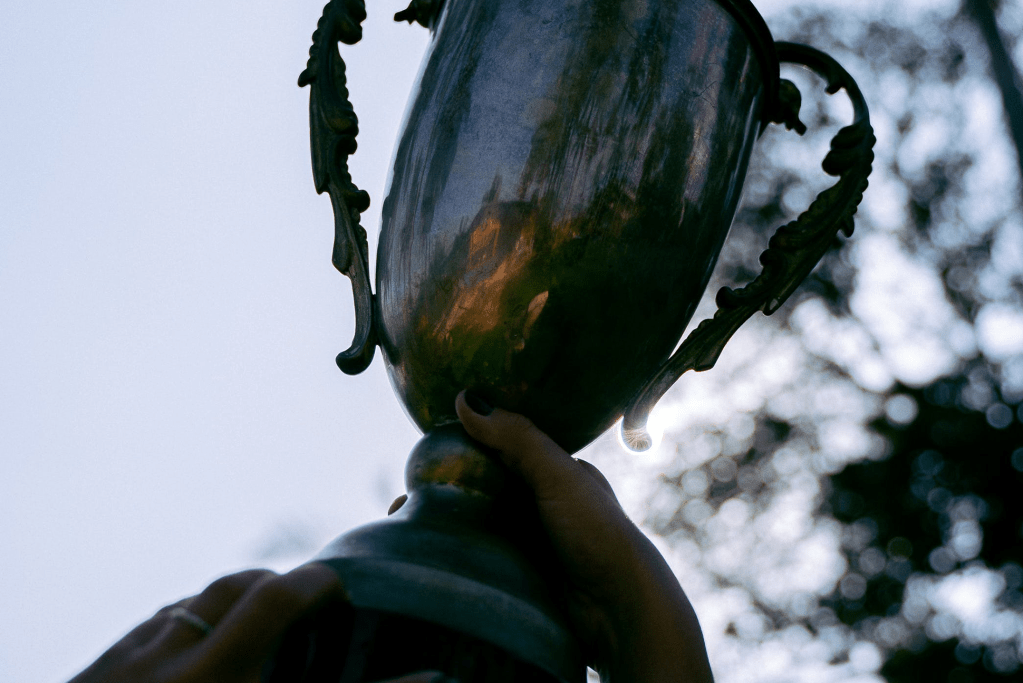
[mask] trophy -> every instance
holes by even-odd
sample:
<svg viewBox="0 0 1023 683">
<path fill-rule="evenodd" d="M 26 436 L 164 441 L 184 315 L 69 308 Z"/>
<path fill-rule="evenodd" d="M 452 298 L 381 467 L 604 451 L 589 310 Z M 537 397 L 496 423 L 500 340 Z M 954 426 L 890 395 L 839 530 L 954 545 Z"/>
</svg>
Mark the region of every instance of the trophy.
<svg viewBox="0 0 1023 683">
<path fill-rule="evenodd" d="M 353 344 L 336 357 L 341 371 L 356 375 L 369 365 L 379 345 L 394 391 L 423 435 L 406 466 L 407 503 L 394 515 L 342 535 L 318 556 L 340 574 L 350 598 L 350 617 L 302 640 L 300 660 L 331 670 L 323 680 L 371 681 L 423 669 L 439 669 L 461 681 L 492 680 L 583 681 L 584 663 L 549 578 L 543 539 L 520 482 L 460 427 L 454 409 L 455 395 L 466 388 L 496 406 L 524 414 L 570 453 L 582 448 L 621 419 L 624 439 L 636 451 L 651 445 L 644 423 L 654 404 L 684 372 L 711 368 L 732 334 L 757 310 L 769 315 L 780 307 L 842 233 L 849 237 L 870 170 L 874 139 L 864 98 L 849 74 L 829 56 L 807 46 L 775 41 L 750 0 L 416 0 L 394 19 L 418 23 L 432 31 L 432 41 L 409 105 L 382 208 L 375 294 L 369 280 L 367 235 L 358 221 L 370 198 L 352 183 L 346 160 L 355 150 L 358 125 L 345 85 L 345 67 L 336 46 L 360 40 L 363 0 L 331 0 L 323 10 L 300 86 L 311 85 L 310 120 L 315 189 L 331 197 L 335 220 L 334 265 L 352 281 L 357 323 Z M 769 122 L 803 133 L 797 88 L 779 76 L 779 63 L 802 65 L 824 77 L 829 95 L 843 89 L 853 103 L 853 122 L 836 134 L 822 168 L 837 179 L 798 219 L 778 229 L 760 258 L 764 270 L 747 286 L 718 292 L 716 313 L 678 344 L 708 282 L 737 206 L 753 144 Z"/>
</svg>

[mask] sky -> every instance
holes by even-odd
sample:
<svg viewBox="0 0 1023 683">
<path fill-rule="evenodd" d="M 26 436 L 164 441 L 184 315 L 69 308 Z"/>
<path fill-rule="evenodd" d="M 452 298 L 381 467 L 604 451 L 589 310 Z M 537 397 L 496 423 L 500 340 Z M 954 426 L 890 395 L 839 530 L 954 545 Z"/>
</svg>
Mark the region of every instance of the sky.
<svg viewBox="0 0 1023 683">
<path fill-rule="evenodd" d="M 322 3 L 184 1 L 175 3 L 4 3 L 0 17 L 0 414 L 0 679 L 10 683 L 66 680 L 130 627 L 164 604 L 197 591 L 219 575 L 253 565 L 290 566 L 313 554 L 335 534 L 382 515 L 402 487 L 403 460 L 418 436 L 390 392 L 380 359 L 361 377 L 346 377 L 334 366 L 334 354 L 348 346 L 354 327 L 348 282 L 330 264 L 333 229 L 329 200 L 314 193 L 309 160 L 307 91 L 296 87 Z M 375 197 L 364 223 L 375 233 L 391 149 L 428 35 L 426 29 L 393 24 L 380 10 L 366 24 L 367 39 L 349 57 L 353 98 L 365 123 L 352 173 Z M 268 549 L 290 546 L 290 556 L 265 556 Z"/>
<path fill-rule="evenodd" d="M 161 606 L 198 591 L 217 576 L 254 565 L 286 569 L 309 557 L 335 535 L 380 516 L 402 488 L 403 461 L 418 436 L 393 396 L 379 357 L 364 374 L 351 378 L 337 371 L 333 356 L 349 344 L 354 328 L 350 288 L 330 264 L 333 221 L 328 200 L 313 189 L 308 150 L 308 91 L 296 87 L 323 1 L 181 0 L 171 3 L 57 1 L 0 4 L 0 578 L 0 681 L 23 683 L 66 681 L 127 630 Z M 343 50 L 361 130 L 351 175 L 374 199 L 364 218 L 373 254 L 391 151 L 429 34 L 423 28 L 390 21 L 405 2 L 372 2 L 362 44 Z M 790 3 L 755 2 L 767 16 Z"/>
</svg>

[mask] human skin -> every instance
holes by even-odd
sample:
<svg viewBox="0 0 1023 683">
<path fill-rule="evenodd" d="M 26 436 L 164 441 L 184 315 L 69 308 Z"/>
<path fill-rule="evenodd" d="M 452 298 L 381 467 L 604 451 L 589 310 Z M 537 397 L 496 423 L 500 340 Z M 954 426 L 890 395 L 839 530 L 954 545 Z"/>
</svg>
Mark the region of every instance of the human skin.
<svg viewBox="0 0 1023 683">
<path fill-rule="evenodd" d="M 70 683 L 259 683 L 264 665 L 289 627 L 298 619 L 333 602 L 344 602 L 345 594 L 338 575 L 326 565 L 311 562 L 281 576 L 269 570 L 250 570 L 222 577 L 198 594 L 163 608 L 120 640 Z M 180 605 L 215 627 L 207 636 L 193 625 L 172 617 L 171 610 Z M 448 680 L 440 672 L 426 671 L 379 683 L 437 683 Z"/>
<path fill-rule="evenodd" d="M 523 478 L 535 494 L 540 519 L 559 558 L 564 575 L 571 626 L 583 644 L 589 665 L 598 671 L 603 683 L 669 682 L 706 683 L 713 680 L 702 633 L 694 610 L 675 576 L 660 553 L 624 512 L 606 479 L 593 465 L 572 457 L 524 416 L 494 408 L 463 391 L 456 400 L 457 415 L 471 437 L 496 450 L 504 463 Z"/>
<path fill-rule="evenodd" d="M 456 412 L 470 436 L 488 446 L 533 489 L 541 522 L 560 560 L 571 626 L 583 645 L 589 665 L 599 672 L 603 683 L 706 683 L 713 680 L 700 626 L 684 591 L 662 556 L 622 510 L 608 482 L 594 466 L 572 457 L 523 416 L 491 407 L 463 391 L 456 400 Z M 69 683 L 259 683 L 264 666 L 290 625 L 314 611 L 345 600 L 344 588 L 336 573 L 325 565 L 311 562 L 281 576 L 268 570 L 250 570 L 220 578 L 199 594 L 163 608 L 124 637 Z M 379 683 L 438 683 L 448 680 L 438 671 L 425 671 Z M 174 607 L 184 607 L 214 628 L 208 633 L 171 615 Z M 403 506 L 404 495 L 392 504 L 389 514 Z"/>
</svg>

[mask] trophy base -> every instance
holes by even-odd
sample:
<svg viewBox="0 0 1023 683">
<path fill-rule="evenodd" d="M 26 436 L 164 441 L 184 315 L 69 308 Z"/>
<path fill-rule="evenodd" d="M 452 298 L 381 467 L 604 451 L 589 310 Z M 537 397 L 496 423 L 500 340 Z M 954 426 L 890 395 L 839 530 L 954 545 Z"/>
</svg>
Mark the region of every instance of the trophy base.
<svg viewBox="0 0 1023 683">
<path fill-rule="evenodd" d="M 274 660 L 262 679 L 264 683 L 382 683 L 395 680 L 411 672 L 439 671 L 460 683 L 562 683 L 566 680 L 534 665 L 485 640 L 426 621 L 388 612 L 359 608 L 325 611 L 293 628 L 278 648 Z"/>
<path fill-rule="evenodd" d="M 528 680 L 575 683 L 585 680 L 585 665 L 543 568 L 550 565 L 547 542 L 524 487 L 457 424 L 437 428 L 424 436 L 414 448 L 406 468 L 407 502 L 389 518 L 349 531 L 330 544 L 315 558 L 333 567 L 341 578 L 353 609 L 348 619 L 334 619 L 333 647 L 317 635 L 313 640 L 339 660 L 347 647 L 343 675 L 329 675 L 325 680 L 348 682 L 377 680 L 428 669 L 440 670 L 462 682 Z"/>
</svg>

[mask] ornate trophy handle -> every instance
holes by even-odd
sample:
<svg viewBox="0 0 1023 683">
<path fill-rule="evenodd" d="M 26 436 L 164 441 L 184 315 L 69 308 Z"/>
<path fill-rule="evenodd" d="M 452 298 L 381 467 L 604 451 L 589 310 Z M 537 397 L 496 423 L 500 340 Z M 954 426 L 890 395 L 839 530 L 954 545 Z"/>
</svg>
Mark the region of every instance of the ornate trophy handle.
<svg viewBox="0 0 1023 683">
<path fill-rule="evenodd" d="M 369 280 L 367 235 L 358 218 L 369 206 L 369 195 L 353 184 L 348 167 L 348 156 L 355 152 L 358 121 L 348 97 L 344 62 L 338 51 L 338 42 L 353 45 L 362 38 L 361 22 L 366 18 L 364 0 L 329 0 L 313 35 L 307 66 L 298 79 L 299 86 L 311 85 L 310 102 L 310 125 L 313 174 L 317 193 L 329 192 L 335 219 L 335 233 L 332 261 L 336 269 L 351 279 L 356 311 L 356 329 L 352 345 L 336 357 L 337 366 L 347 374 L 359 374 L 372 362 L 376 343 L 374 298 Z"/>
<path fill-rule="evenodd" d="M 833 58 L 815 49 L 801 44 L 778 42 L 776 46 L 780 61 L 805 66 L 825 79 L 828 95 L 844 88 L 853 105 L 854 117 L 852 124 L 841 129 L 831 141 L 831 148 L 822 165 L 825 172 L 840 179 L 821 193 L 798 219 L 779 228 L 760 257 L 763 270 L 752 282 L 740 289 L 722 288 L 715 297 L 718 309 L 712 318 L 703 321 L 633 398 L 625 412 L 622 429 L 627 445 L 636 450 L 646 450 L 652 443 L 645 426 L 649 414 L 660 397 L 688 370 L 704 371 L 712 368 L 727 342 L 743 323 L 760 309 L 768 316 L 776 311 L 810 273 L 832 244 L 839 230 L 848 238 L 854 230 L 853 216 L 866 188 L 874 155 L 872 150 L 875 140 L 866 103 L 856 82 Z M 790 81 L 781 80 L 778 110 L 771 120 L 803 134 L 806 128 L 799 119 L 800 93 Z"/>
<path fill-rule="evenodd" d="M 439 15 L 445 0 L 410 0 L 410 4 L 406 9 L 399 12 L 394 15 L 394 21 L 398 22 L 406 21 L 410 24 L 415 22 L 426 28 L 433 28 Z"/>
</svg>

